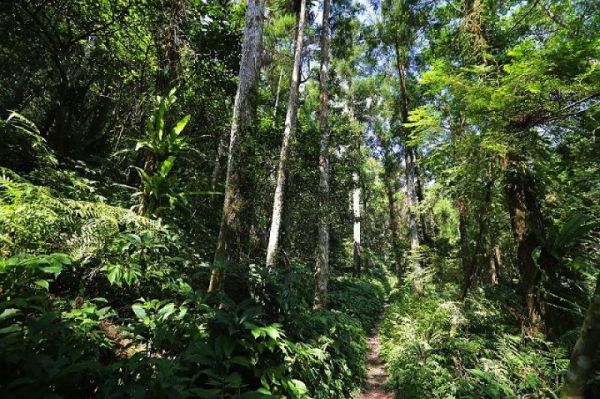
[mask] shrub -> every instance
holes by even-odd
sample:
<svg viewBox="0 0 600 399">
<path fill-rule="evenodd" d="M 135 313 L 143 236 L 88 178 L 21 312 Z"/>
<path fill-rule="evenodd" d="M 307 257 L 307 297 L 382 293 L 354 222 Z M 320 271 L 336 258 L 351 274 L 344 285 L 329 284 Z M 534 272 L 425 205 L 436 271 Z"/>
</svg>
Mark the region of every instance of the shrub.
<svg viewBox="0 0 600 399">
<path fill-rule="evenodd" d="M 366 343 L 365 332 L 358 320 L 340 311 L 320 310 L 313 312 L 305 312 L 296 316 L 287 329 L 293 333 L 294 339 L 304 342 L 322 351 L 323 355 L 297 362 L 293 372 L 295 377 L 306 382 L 309 393 L 316 399 L 339 398 L 350 397 L 361 386 L 366 374 Z"/>
<path fill-rule="evenodd" d="M 388 365 L 390 385 L 399 396 L 419 398 L 423 397 L 440 398 L 553 398 L 560 386 L 560 379 L 568 363 L 566 351 L 548 342 L 520 336 L 517 326 L 504 315 L 504 311 L 495 299 L 475 294 L 464 304 L 453 301 L 454 287 L 439 292 L 429 291 L 423 296 L 415 296 L 406 287 L 393 294 L 393 303 L 386 309 L 381 326 L 383 340 L 382 353 Z"/>
<path fill-rule="evenodd" d="M 347 314 L 356 318 L 367 331 L 373 327 L 378 319 L 384 304 L 385 296 L 386 291 L 382 282 L 373 278 L 371 279 L 339 278 L 330 281 L 329 306 L 330 308 L 339 310 Z"/>
</svg>

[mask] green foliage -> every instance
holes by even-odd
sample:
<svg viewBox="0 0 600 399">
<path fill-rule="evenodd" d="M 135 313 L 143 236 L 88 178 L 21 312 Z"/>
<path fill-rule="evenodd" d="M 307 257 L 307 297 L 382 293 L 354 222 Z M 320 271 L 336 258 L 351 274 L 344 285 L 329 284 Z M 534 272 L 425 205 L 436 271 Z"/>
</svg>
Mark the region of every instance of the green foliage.
<svg viewBox="0 0 600 399">
<path fill-rule="evenodd" d="M 187 147 L 187 143 L 181 133 L 190 120 L 190 115 L 186 115 L 181 119 L 169 130 L 165 127 L 168 113 L 176 100 L 175 89 L 172 89 L 168 95 L 164 97 L 157 96 L 156 100 L 157 106 L 147 123 L 147 139 L 138 141 L 135 147 L 135 151 L 142 151 L 145 161 L 144 168 L 135 167 L 142 181 L 143 190 L 133 196 L 140 197 L 140 204 L 138 210 L 140 214 L 151 215 L 160 211 L 164 208 L 169 209 L 174 207 L 176 201 L 184 201 L 184 196 L 175 192 L 176 181 L 174 175 L 171 173 L 178 155 Z"/>
<path fill-rule="evenodd" d="M 57 167 L 58 161 L 53 151 L 49 149 L 39 130 L 35 124 L 24 116 L 16 112 L 11 112 L 5 122 L 0 120 L 0 134 L 3 143 L 0 147 L 0 159 L 3 159 L 3 166 L 7 167 L 20 171 L 30 171 L 35 168 L 48 167 Z"/>
<path fill-rule="evenodd" d="M 524 397 L 541 398 L 555 397 L 560 387 L 560 379 L 568 363 L 568 356 L 564 348 L 543 340 L 521 337 L 512 320 L 504 315 L 504 310 L 497 299 L 488 299 L 482 296 L 473 297 L 463 305 L 452 301 L 453 291 L 430 291 L 423 297 L 415 296 L 406 287 L 392 295 L 392 303 L 385 312 L 381 328 L 383 339 L 382 353 L 388 364 L 391 386 L 397 394 L 413 397 L 454 398 L 520 398 Z"/>
<path fill-rule="evenodd" d="M 299 357 L 292 374 L 306 382 L 308 390 L 315 399 L 323 399 L 337 397 L 351 397 L 362 384 L 366 375 L 366 356 L 365 331 L 358 320 L 342 312 L 331 310 L 321 310 L 296 314 L 289 324 L 289 331 L 294 333 L 294 337 L 308 344 L 312 348 L 309 353 Z"/>
<path fill-rule="evenodd" d="M 0 198 L 2 253 L 9 257 L 0 263 L 0 291 L 8 295 L 0 310 L 0 323 L 2 368 L 13 370 L 0 379 L 1 394 L 27 396 L 51 386 L 54 394 L 64 397 L 92 395 L 140 397 L 174 395 L 184 397 L 228 398 L 257 397 L 321 398 L 348 397 L 358 389 L 365 376 L 365 329 L 372 325 L 383 304 L 384 286 L 380 279 L 341 279 L 332 284 L 332 310 L 310 312 L 312 294 L 308 269 L 299 267 L 292 273 L 270 273 L 258 268 L 254 280 L 256 294 L 270 314 L 263 314 L 257 305 L 228 303 L 227 309 L 213 309 L 204 302 L 202 292 L 194 290 L 196 274 L 190 273 L 183 258 L 184 249 L 175 234 L 157 222 L 138 216 L 130 211 L 100 203 L 66 199 L 49 189 L 34 185 L 5 170 Z M 281 323 L 269 322 L 278 317 Z"/>
<path fill-rule="evenodd" d="M 250 278 L 254 297 L 268 310 L 268 316 L 279 321 L 288 333 L 288 338 L 296 343 L 292 373 L 293 377 L 304 382 L 311 397 L 318 399 L 351 397 L 360 387 L 366 375 L 365 338 L 366 334 L 373 326 L 383 308 L 386 283 L 385 276 L 356 278 L 337 278 L 330 282 L 329 302 L 328 309 L 315 311 L 311 309 L 313 297 L 311 270 L 300 264 L 289 270 L 261 268 L 253 265 Z"/>
<path fill-rule="evenodd" d="M 385 291 L 384 285 L 379 280 L 373 279 L 338 278 L 330 282 L 330 291 L 328 299 L 330 307 L 341 311 L 357 319 L 361 324 L 365 331 L 369 331 L 375 324 L 378 319 L 384 303 Z"/>
</svg>

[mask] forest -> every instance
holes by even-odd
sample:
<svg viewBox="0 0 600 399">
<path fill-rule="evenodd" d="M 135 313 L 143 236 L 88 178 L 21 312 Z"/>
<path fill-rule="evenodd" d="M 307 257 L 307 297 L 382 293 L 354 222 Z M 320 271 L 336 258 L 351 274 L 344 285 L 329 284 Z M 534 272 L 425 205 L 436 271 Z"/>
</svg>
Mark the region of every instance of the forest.
<svg viewBox="0 0 600 399">
<path fill-rule="evenodd" d="M 600 399 L 600 2 L 588 0 L 2 0 L 0 10 L 0 398 L 403 399 Z"/>
</svg>

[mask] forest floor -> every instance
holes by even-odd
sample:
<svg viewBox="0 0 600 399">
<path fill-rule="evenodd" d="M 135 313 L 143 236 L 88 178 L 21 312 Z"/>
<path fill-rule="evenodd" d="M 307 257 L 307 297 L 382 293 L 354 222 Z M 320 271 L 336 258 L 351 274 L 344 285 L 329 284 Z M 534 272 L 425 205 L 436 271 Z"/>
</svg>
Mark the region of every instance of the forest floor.
<svg viewBox="0 0 600 399">
<path fill-rule="evenodd" d="M 380 347 L 380 340 L 377 327 L 375 327 L 367 339 L 367 346 L 368 350 L 367 359 L 367 382 L 360 395 L 360 399 L 393 399 L 393 394 L 386 389 L 387 381 L 387 373 L 385 364 L 379 353 Z"/>
</svg>

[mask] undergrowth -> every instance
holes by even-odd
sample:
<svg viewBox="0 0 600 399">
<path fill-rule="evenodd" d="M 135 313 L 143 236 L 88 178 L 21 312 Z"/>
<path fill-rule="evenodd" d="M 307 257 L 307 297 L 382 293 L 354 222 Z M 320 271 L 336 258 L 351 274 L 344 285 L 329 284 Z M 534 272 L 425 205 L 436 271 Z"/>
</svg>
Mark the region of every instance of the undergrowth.
<svg viewBox="0 0 600 399">
<path fill-rule="evenodd" d="M 299 265 L 290 273 L 277 275 L 255 267 L 247 275 L 254 299 L 238 303 L 226 298 L 219 299 L 228 305 L 223 309 L 213 307 L 214 300 L 205 291 L 209 269 L 180 238 L 175 229 L 161 222 L 140 216 L 130 210 L 110 205 L 77 181 L 64 180 L 59 189 L 39 186 L 5 168 L 0 177 L 0 293 L 4 299 L 0 307 L 0 397 L 124 397 L 279 398 L 350 398 L 363 383 L 365 375 L 365 335 L 382 309 L 385 287 L 380 276 L 360 279 L 339 278 L 332 281 L 330 307 L 316 311 L 312 310 L 310 268 Z"/>
<path fill-rule="evenodd" d="M 523 337 L 517 324 L 498 297 L 509 295 L 500 288 L 492 295 L 479 291 L 470 296 L 465 303 L 457 302 L 457 287 L 452 285 L 438 286 L 430 284 L 422 295 L 415 294 L 410 287 L 404 286 L 393 292 L 381 325 L 382 353 L 388 366 L 390 385 L 398 397 L 421 398 L 541 398 L 557 398 L 562 376 L 568 365 L 568 352 L 565 345 L 549 342 L 537 337 Z"/>
</svg>

